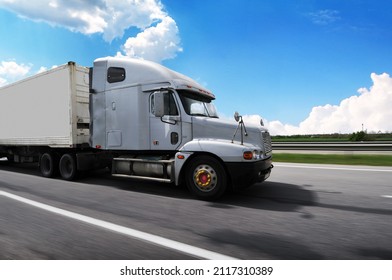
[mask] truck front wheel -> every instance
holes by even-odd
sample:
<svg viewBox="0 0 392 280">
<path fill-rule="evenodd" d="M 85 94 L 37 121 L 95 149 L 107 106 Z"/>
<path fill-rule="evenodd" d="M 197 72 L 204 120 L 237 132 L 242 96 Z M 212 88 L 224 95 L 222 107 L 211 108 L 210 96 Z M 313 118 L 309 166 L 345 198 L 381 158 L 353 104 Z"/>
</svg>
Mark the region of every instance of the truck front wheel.
<svg viewBox="0 0 392 280">
<path fill-rule="evenodd" d="M 40 158 L 39 165 L 41 173 L 44 177 L 50 178 L 54 177 L 59 174 L 58 173 L 58 158 L 56 154 L 51 152 L 48 152 L 43 154 Z"/>
<path fill-rule="evenodd" d="M 204 156 L 199 156 L 191 160 L 191 161 L 187 167 L 186 174 L 186 184 L 191 193 L 199 198 L 207 200 L 212 200 L 217 199 L 222 196 L 225 192 L 227 188 L 227 179 L 226 172 L 224 168 L 220 162 L 216 159 L 210 156 L 206 156 L 202 155 Z"/>
<path fill-rule="evenodd" d="M 76 159 L 74 155 L 70 154 L 65 154 L 61 157 L 59 165 L 59 167 L 60 172 L 62 179 L 70 181 L 76 178 L 77 172 Z"/>
</svg>

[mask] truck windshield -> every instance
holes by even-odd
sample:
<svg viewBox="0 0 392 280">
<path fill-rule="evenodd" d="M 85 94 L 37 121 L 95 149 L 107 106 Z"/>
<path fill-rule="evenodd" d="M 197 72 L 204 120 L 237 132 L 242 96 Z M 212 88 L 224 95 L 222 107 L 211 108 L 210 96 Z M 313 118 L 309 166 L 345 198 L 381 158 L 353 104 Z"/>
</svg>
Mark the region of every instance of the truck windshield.
<svg viewBox="0 0 392 280">
<path fill-rule="evenodd" d="M 184 90 L 178 90 L 179 95 L 181 99 L 181 101 L 185 110 L 188 115 L 197 116 L 202 116 L 209 117 L 218 118 L 218 116 L 216 108 L 212 102 L 212 100 L 201 96 L 197 96 L 197 95 L 191 92 Z"/>
</svg>

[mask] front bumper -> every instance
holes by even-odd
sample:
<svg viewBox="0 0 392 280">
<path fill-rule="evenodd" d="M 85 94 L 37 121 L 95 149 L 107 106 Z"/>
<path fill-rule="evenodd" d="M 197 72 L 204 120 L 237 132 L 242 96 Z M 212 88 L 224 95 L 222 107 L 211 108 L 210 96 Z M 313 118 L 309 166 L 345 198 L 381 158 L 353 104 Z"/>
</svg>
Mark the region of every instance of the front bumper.
<svg viewBox="0 0 392 280">
<path fill-rule="evenodd" d="M 255 183 L 264 181 L 270 176 L 271 170 L 273 167 L 272 162 L 272 158 L 268 159 L 254 162 L 228 162 L 226 163 L 232 183 L 234 189 L 245 188 L 250 186 Z"/>
</svg>

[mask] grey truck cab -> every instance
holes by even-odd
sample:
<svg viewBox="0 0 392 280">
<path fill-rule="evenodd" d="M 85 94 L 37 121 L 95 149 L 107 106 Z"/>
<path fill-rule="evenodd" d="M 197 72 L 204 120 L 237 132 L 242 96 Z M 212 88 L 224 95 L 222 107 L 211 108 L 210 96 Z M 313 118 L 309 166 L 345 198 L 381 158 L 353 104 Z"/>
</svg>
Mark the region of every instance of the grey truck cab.
<svg viewBox="0 0 392 280">
<path fill-rule="evenodd" d="M 184 183 L 193 194 L 204 199 L 217 199 L 229 188 L 245 187 L 265 180 L 269 175 L 272 167 L 271 158 L 271 141 L 267 129 L 262 126 L 245 126 L 240 115 L 236 114 L 236 122 L 219 119 L 213 101 L 215 97 L 210 91 L 204 88 L 188 77 L 152 62 L 135 59 L 113 58 L 101 58 L 94 61 L 94 67 L 90 69 L 90 146 L 95 149 L 109 151 L 113 156 L 111 167 L 113 176 L 120 176 L 174 183 L 178 185 Z"/>
</svg>

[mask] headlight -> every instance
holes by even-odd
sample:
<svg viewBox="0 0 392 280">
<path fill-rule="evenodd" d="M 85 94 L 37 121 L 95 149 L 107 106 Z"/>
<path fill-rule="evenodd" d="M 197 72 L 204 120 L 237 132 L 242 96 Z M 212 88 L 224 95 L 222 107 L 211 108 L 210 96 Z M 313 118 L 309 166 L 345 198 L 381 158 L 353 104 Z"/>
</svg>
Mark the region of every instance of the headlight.
<svg viewBox="0 0 392 280">
<path fill-rule="evenodd" d="M 253 153 L 253 159 L 260 159 L 260 152 L 258 150 L 254 150 Z"/>
</svg>

